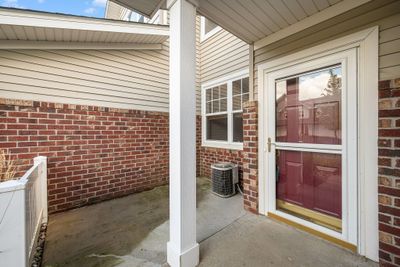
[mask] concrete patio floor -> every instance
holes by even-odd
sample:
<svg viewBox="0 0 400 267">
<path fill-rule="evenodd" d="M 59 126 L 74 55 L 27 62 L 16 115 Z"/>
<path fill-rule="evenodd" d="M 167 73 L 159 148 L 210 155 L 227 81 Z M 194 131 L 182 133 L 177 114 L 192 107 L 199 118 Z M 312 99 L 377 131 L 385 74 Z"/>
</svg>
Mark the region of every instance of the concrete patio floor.
<svg viewBox="0 0 400 267">
<path fill-rule="evenodd" d="M 149 191 L 50 216 L 44 255 L 43 266 L 54 267 L 99 267 L 166 266 L 166 243 L 169 239 L 168 210 L 168 187 L 164 186 Z M 264 217 L 246 213 L 243 209 L 242 197 L 238 195 L 225 199 L 217 197 L 211 193 L 209 179 L 197 178 L 197 223 L 198 233 L 197 238 L 200 243 L 201 259 L 200 266 L 349 266 L 378 266 L 376 264 L 316 237 Z"/>
<path fill-rule="evenodd" d="M 74 267 L 145 266 L 162 266 L 166 261 L 166 243 L 169 239 L 169 225 L 168 221 L 169 211 L 168 186 L 162 186 L 152 190 L 61 213 L 50 216 L 47 232 L 43 262 L 43 266 L 54 267 Z M 240 217 L 245 215 L 242 197 L 238 194 L 233 197 L 224 199 L 216 196 L 210 192 L 210 180 L 203 178 L 197 178 L 197 239 L 199 243 L 224 228 Z"/>
<path fill-rule="evenodd" d="M 359 256 L 319 238 L 263 216 L 259 216 L 247 213 L 233 223 L 200 244 L 200 249 L 201 261 L 199 266 L 228 266 L 235 267 L 243 266 L 260 267 L 265 266 L 288 267 L 294 266 L 325 267 L 343 267 L 347 266 L 370 267 L 377 267 L 378 264 Z"/>
</svg>

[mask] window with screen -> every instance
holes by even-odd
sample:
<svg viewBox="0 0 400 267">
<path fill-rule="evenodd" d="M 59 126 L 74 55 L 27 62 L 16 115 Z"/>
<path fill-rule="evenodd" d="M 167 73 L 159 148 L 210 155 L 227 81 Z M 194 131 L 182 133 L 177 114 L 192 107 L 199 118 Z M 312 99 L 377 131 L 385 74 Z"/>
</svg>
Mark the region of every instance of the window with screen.
<svg viewBox="0 0 400 267">
<path fill-rule="evenodd" d="M 249 77 L 243 77 L 230 80 L 215 86 L 204 88 L 203 97 L 204 104 L 203 107 L 203 124 L 205 128 L 203 132 L 203 141 L 209 145 L 224 146 L 228 147 L 242 144 L 243 140 L 243 103 L 249 100 Z"/>
</svg>

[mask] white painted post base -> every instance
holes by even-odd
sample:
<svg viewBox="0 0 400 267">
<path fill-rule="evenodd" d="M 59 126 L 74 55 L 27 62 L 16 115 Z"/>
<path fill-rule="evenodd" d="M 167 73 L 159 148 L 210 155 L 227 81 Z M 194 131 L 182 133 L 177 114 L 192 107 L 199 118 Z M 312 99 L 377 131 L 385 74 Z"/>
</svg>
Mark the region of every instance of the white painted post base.
<svg viewBox="0 0 400 267">
<path fill-rule="evenodd" d="M 181 267 L 190 267 L 197 266 L 199 263 L 199 244 L 196 243 L 193 247 L 185 251 L 181 252 L 180 252 L 175 248 L 171 242 L 167 242 L 167 260 L 170 265 L 176 267 L 174 266 Z"/>
</svg>

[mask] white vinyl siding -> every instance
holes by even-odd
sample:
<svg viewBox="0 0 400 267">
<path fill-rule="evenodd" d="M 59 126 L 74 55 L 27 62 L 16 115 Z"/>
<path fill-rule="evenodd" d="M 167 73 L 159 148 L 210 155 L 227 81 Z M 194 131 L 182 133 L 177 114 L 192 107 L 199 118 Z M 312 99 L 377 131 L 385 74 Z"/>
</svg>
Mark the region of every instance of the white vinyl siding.
<svg viewBox="0 0 400 267">
<path fill-rule="evenodd" d="M 201 67 L 201 81 L 202 83 L 222 77 L 238 71 L 248 67 L 249 61 L 249 47 L 247 44 L 231 34 L 222 30 L 217 33 L 208 39 L 201 43 L 200 47 Z"/>
<path fill-rule="evenodd" d="M 323 43 L 329 40 L 355 32 L 375 25 L 379 26 L 380 35 L 379 42 L 379 80 L 384 80 L 396 78 L 400 77 L 400 1 L 387 1 L 383 2 L 375 1 L 368 5 L 363 6 L 308 29 L 304 31 L 265 47 L 259 49 L 255 51 L 255 73 L 254 77 L 255 95 L 255 99 L 257 99 L 257 66 L 262 63 L 319 44 Z"/>
<path fill-rule="evenodd" d="M 114 50 L 0 50 L 0 97 L 17 99 L 43 101 L 62 103 L 100 106 L 131 109 L 168 112 L 169 93 L 168 60 L 168 42 L 166 42 L 161 50 L 124 50 L 120 51 Z"/>
<path fill-rule="evenodd" d="M 199 44 L 200 67 L 199 76 L 201 84 L 220 79 L 222 77 L 228 76 L 239 71 L 248 69 L 249 65 L 249 45 L 225 30 L 220 30 Z M 198 87 L 198 111 L 200 111 L 200 87 Z M 200 19 L 198 19 L 197 27 L 200 28 Z M 200 35 L 200 31 L 198 28 L 198 35 Z"/>
</svg>

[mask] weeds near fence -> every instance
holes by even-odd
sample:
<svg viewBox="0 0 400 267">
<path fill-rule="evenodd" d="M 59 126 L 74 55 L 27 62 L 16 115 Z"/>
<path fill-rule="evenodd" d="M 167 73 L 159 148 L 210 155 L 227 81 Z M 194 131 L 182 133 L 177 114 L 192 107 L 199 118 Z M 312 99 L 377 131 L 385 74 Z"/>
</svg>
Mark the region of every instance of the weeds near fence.
<svg viewBox="0 0 400 267">
<path fill-rule="evenodd" d="M 0 150 L 0 182 L 9 181 L 7 180 L 12 180 L 15 178 L 16 170 L 16 166 L 15 161 L 11 159 L 10 155 L 7 155 L 5 151 L 4 150 Z"/>
</svg>

